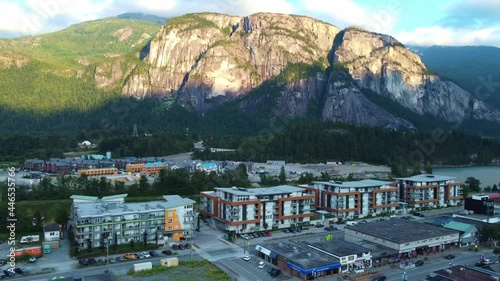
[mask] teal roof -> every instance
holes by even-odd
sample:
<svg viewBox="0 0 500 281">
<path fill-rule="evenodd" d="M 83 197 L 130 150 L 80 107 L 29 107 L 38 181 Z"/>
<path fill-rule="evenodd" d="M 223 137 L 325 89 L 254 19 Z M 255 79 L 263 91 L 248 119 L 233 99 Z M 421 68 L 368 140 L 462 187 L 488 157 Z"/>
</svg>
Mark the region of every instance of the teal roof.
<svg viewBox="0 0 500 281">
<path fill-rule="evenodd" d="M 449 221 L 442 226 L 449 229 L 456 230 L 462 232 L 466 232 L 473 227 L 475 226 L 470 224 L 459 222 L 453 221 Z"/>
</svg>

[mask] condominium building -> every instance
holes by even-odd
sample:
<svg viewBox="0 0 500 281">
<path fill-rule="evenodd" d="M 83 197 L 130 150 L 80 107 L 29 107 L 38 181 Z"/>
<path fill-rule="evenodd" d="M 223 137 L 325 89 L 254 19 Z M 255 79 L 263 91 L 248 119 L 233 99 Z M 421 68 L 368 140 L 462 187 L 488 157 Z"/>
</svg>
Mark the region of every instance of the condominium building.
<svg viewBox="0 0 500 281">
<path fill-rule="evenodd" d="M 418 175 L 404 178 L 396 178 L 398 186 L 400 190 L 400 197 L 402 201 L 407 202 L 409 208 L 426 207 L 441 207 L 461 205 L 463 200 L 463 183 L 459 182 L 456 182 L 454 177 L 426 174 Z"/>
<path fill-rule="evenodd" d="M 311 211 L 311 206 L 314 202 L 314 196 L 309 194 L 307 190 L 297 187 L 286 185 L 263 188 L 217 188 L 213 191 L 205 192 L 201 192 L 201 199 L 200 212 L 211 218 L 216 222 L 216 226 L 224 230 L 236 233 L 247 233 L 257 231 L 270 230 L 274 228 L 286 228 L 296 224 L 310 221 L 310 217 L 315 216 Z"/>
<path fill-rule="evenodd" d="M 130 243 L 131 240 L 142 243 L 146 239 L 148 243 L 163 243 L 165 239 L 171 239 L 178 241 L 182 238 L 189 238 L 193 236 L 194 223 L 193 200 L 175 195 L 163 196 L 164 201 L 155 201 L 139 203 L 125 203 L 126 194 L 120 194 L 101 198 L 89 196 L 74 195 L 70 197 L 73 199 L 71 218 L 71 224 L 74 230 L 75 239 L 79 248 L 97 247 L 104 243 L 109 245 Z"/>
<path fill-rule="evenodd" d="M 84 169 L 78 170 L 78 176 L 86 175 L 89 176 L 99 176 L 110 175 L 114 175 L 118 174 L 118 169 L 116 168 L 99 168 L 95 169 Z"/>
<path fill-rule="evenodd" d="M 360 181 L 349 181 L 345 182 L 337 181 L 331 181 L 327 182 L 321 181 L 314 181 L 311 185 L 305 186 L 299 186 L 313 194 L 315 201 L 314 207 L 330 212 L 336 217 L 348 219 L 353 218 L 360 218 L 372 215 L 377 215 L 386 212 L 394 212 L 399 206 L 399 190 L 393 182 L 373 180 L 362 180 Z"/>
</svg>

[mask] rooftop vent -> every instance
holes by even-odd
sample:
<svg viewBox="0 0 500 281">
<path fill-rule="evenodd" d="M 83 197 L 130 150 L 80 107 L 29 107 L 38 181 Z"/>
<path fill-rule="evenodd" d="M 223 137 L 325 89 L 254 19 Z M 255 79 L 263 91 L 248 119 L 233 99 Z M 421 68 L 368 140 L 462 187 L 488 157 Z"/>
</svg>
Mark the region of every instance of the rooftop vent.
<svg viewBox="0 0 500 281">
<path fill-rule="evenodd" d="M 280 246 L 278 247 L 283 247 L 283 243 L 280 242 L 278 245 Z"/>
<path fill-rule="evenodd" d="M 307 253 L 308 260 L 309 259 L 311 258 L 311 253 Z"/>
<path fill-rule="evenodd" d="M 452 274 L 452 270 L 448 269 L 445 269 L 445 272 L 451 275 Z"/>
</svg>

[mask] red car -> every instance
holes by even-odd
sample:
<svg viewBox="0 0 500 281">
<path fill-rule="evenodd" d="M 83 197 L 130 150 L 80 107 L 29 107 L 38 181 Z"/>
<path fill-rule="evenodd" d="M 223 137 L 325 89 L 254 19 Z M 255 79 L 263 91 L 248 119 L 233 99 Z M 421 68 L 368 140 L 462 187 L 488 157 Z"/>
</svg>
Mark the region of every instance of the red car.
<svg viewBox="0 0 500 281">
<path fill-rule="evenodd" d="M 269 237 L 273 236 L 272 235 L 270 232 L 266 231 L 264 231 L 264 234 Z"/>
</svg>

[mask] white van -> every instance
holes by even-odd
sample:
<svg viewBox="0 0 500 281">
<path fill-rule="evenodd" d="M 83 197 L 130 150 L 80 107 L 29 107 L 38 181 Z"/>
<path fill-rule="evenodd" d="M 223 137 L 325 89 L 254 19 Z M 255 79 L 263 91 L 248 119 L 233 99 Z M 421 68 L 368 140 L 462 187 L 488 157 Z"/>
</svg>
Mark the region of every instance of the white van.
<svg viewBox="0 0 500 281">
<path fill-rule="evenodd" d="M 347 220 L 346 225 L 350 226 L 354 226 L 358 224 L 357 222 L 353 221 L 348 221 Z"/>
</svg>

